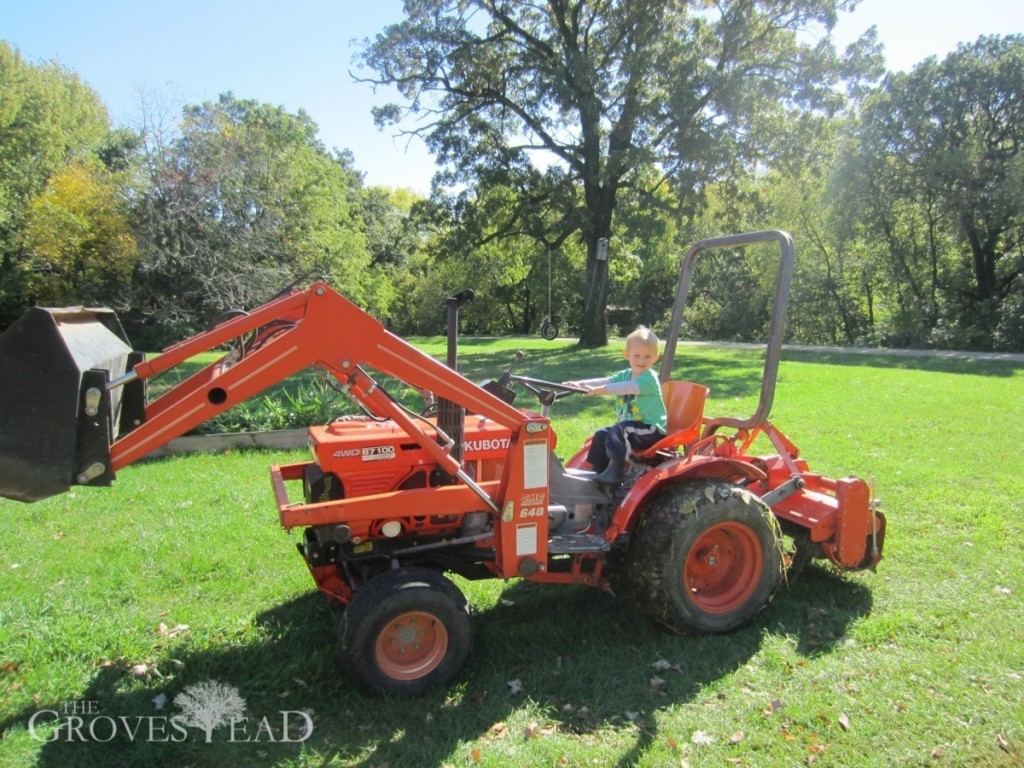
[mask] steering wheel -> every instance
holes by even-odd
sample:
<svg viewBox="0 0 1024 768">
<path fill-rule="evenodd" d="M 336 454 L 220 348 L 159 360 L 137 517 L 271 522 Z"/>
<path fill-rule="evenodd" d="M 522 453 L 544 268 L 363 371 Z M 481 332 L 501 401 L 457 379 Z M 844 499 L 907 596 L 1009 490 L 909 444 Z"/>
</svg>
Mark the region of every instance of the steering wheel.
<svg viewBox="0 0 1024 768">
<path fill-rule="evenodd" d="M 584 393 L 588 391 L 582 388 L 524 376 L 512 375 L 511 380 L 520 384 L 526 389 L 537 397 L 542 405 L 549 406 L 558 400 L 573 394 Z"/>
</svg>

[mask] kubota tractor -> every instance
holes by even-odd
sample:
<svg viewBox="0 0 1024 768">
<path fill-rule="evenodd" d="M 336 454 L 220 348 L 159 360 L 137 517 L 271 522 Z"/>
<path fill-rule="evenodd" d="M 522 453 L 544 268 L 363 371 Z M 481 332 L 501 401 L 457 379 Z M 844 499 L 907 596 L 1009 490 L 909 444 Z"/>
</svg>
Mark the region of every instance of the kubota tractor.
<svg viewBox="0 0 1024 768">
<path fill-rule="evenodd" d="M 367 693 L 417 693 L 457 676 L 470 650 L 471 628 L 466 599 L 445 572 L 468 578 L 510 578 L 605 587 L 616 570 L 626 578 L 653 619 L 678 632 L 727 632 L 748 623 L 770 600 L 784 574 L 783 531 L 796 542 L 796 556 L 825 558 L 840 569 L 872 568 L 880 559 L 886 525 L 863 479 L 830 479 L 812 472 L 794 445 L 767 419 L 773 398 L 794 257 L 793 239 L 779 230 L 698 241 L 682 261 L 679 287 L 660 370 L 669 417 L 668 435 L 650 450 L 632 457 L 622 486 L 601 487 L 585 461 L 586 445 L 563 463 L 555 455 L 556 438 L 547 414 L 552 404 L 575 391 L 567 386 L 509 373 L 479 386 L 458 373 L 453 355 L 457 308 L 470 294 L 449 298 L 449 359 L 446 365 L 410 346 L 322 282 L 296 290 L 165 350 L 150 361 L 133 352 L 115 315 L 106 309 L 31 309 L 0 337 L 0 496 L 30 502 L 67 491 L 72 485 L 109 486 L 115 473 L 195 426 L 306 367 L 319 367 L 367 413 L 309 429 L 311 460 L 269 468 L 281 526 L 304 529 L 299 550 L 321 592 L 345 606 L 336 645 L 342 670 Z M 775 241 L 782 251 L 758 408 L 750 418 L 704 416 L 705 386 L 669 378 L 694 262 L 704 251 Z M 145 394 L 147 380 L 204 352 L 231 343 L 228 354 L 150 402 Z M 385 374 L 438 397 L 437 414 L 417 414 L 396 401 L 374 377 Z M 536 410 L 513 407 L 513 385 L 536 395 Z M 767 437 L 776 453 L 753 456 L 749 450 L 759 434 Z"/>
</svg>

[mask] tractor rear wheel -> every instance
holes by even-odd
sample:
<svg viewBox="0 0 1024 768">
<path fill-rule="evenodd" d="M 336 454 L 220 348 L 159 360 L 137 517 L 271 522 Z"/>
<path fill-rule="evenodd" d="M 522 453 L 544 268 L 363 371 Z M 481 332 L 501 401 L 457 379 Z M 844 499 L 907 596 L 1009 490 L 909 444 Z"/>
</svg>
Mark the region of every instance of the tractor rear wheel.
<svg viewBox="0 0 1024 768">
<path fill-rule="evenodd" d="M 720 633 L 732 631 L 751 621 L 768 603 L 779 586 L 783 572 L 782 543 L 779 526 L 768 506 L 755 496 L 736 486 L 718 480 L 702 480 L 671 488 L 655 497 L 644 509 L 628 546 L 626 572 L 644 608 L 658 622 L 680 633 Z"/>
<path fill-rule="evenodd" d="M 390 694 L 408 695 L 421 693 L 454 677 L 462 668 L 468 656 L 472 637 L 467 600 L 455 585 L 443 575 L 426 568 L 404 567 L 377 575 L 355 592 L 344 612 L 339 631 L 337 658 L 344 674 L 363 691 L 371 695 Z"/>
</svg>

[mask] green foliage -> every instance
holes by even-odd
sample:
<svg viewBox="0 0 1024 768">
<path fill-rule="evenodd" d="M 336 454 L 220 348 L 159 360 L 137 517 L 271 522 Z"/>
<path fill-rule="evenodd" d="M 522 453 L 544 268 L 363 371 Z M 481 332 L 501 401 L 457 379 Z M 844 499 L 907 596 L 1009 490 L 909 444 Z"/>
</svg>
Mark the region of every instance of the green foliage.
<svg viewBox="0 0 1024 768">
<path fill-rule="evenodd" d="M 837 54 L 828 36 L 843 3 L 825 0 L 780 6 L 769 2 L 727 2 L 699 8 L 657 1 L 593 3 L 582 0 L 559 0 L 543 6 L 476 0 L 462 3 L 406 2 L 407 19 L 385 29 L 363 52 L 363 63 L 378 74 L 373 83 L 395 86 L 407 102 L 405 107 L 390 103 L 375 110 L 379 125 L 400 123 L 405 114 L 428 113 L 432 119 L 411 131 L 422 135 L 447 171 L 439 180 L 468 185 L 485 207 L 494 188 L 514 189 L 515 203 L 497 228 L 499 235 L 520 236 L 523 222 L 537 221 L 537 206 L 550 206 L 554 219 L 543 224 L 550 246 L 578 233 L 587 248 L 580 337 L 584 347 L 606 344 L 605 314 L 609 293 L 609 262 L 598 258 L 598 241 L 611 237 L 619 193 L 656 165 L 664 170 L 689 205 L 706 183 L 774 151 L 772 125 L 793 111 L 838 109 L 841 80 L 854 82 L 872 67 L 872 39 L 863 40 L 844 57 Z M 817 45 L 805 45 L 797 33 L 811 26 L 825 33 Z M 542 173 L 534 162 L 535 155 L 549 165 Z"/>
<path fill-rule="evenodd" d="M 353 209 L 359 181 L 348 156 L 330 156 L 316 138 L 316 127 L 304 112 L 294 116 L 275 106 L 239 100 L 227 93 L 216 102 L 186 108 L 178 137 L 167 143 L 150 140 L 145 149 L 146 187 L 135 202 L 143 255 L 136 276 L 133 306 L 136 322 L 156 314 L 162 323 L 179 330 L 197 331 L 227 308 L 258 306 L 303 273 L 328 279 L 354 301 L 373 310 L 386 313 L 376 286 L 382 279 L 369 273 L 370 258 Z"/>
<path fill-rule="evenodd" d="M 429 201 L 401 190 L 365 187 L 348 153 L 326 152 L 308 115 L 231 96 L 187 108 L 169 132 L 146 115 L 144 131 L 112 130 L 97 95 L 57 63 L 29 64 L 10 45 L 0 42 L 0 328 L 34 302 L 116 306 L 136 346 L 155 349 L 199 331 L 227 308 L 258 306 L 294 280 L 325 279 L 400 334 L 443 334 L 445 296 L 472 287 L 479 298 L 461 311 L 462 331 L 471 334 L 535 334 L 549 312 L 556 324 L 590 348 L 640 322 L 664 329 L 674 297 L 679 259 L 696 239 L 736 232 L 782 227 L 794 233 L 798 251 L 786 337 L 805 343 L 1024 350 L 1024 132 L 1024 36 L 985 37 L 868 88 L 879 71 L 878 45 L 870 32 L 840 57 L 826 34 L 848 3 L 830 0 L 793 4 L 730 2 L 709 5 L 561 0 L 542 6 L 477 0 L 461 3 L 408 2 L 406 19 L 365 45 L 361 58 L 380 83 L 395 82 L 406 103 L 379 107 L 380 124 L 399 124 L 411 113 L 431 117 L 414 125 L 445 164 Z M 707 254 L 696 273 L 684 332 L 697 339 L 763 340 L 774 290 L 774 256 L 751 248 L 744 255 Z M 610 237 L 610 260 L 595 260 L 600 237 Z"/>
<path fill-rule="evenodd" d="M 1024 35 L 988 36 L 961 46 L 943 60 L 927 59 L 908 73 L 890 74 L 866 107 L 864 115 L 863 150 L 872 233 L 889 246 L 899 302 L 891 312 L 924 313 L 911 319 L 917 330 L 943 327 L 942 336 L 933 340 L 937 345 L 987 349 L 999 320 L 1001 303 L 1009 296 L 1024 265 L 1021 245 L 1024 199 Z"/>
<path fill-rule="evenodd" d="M 24 62 L 17 50 L 0 39 L 0 315 L 17 315 L 31 303 L 30 288 L 23 283 L 28 270 L 23 244 L 24 229 L 33 201 L 43 194 L 52 177 L 62 171 L 66 165 L 88 160 L 106 139 L 109 129 L 108 113 L 95 93 L 74 74 L 56 63 L 34 65 Z M 88 222 L 79 218 L 77 226 Z"/>
</svg>

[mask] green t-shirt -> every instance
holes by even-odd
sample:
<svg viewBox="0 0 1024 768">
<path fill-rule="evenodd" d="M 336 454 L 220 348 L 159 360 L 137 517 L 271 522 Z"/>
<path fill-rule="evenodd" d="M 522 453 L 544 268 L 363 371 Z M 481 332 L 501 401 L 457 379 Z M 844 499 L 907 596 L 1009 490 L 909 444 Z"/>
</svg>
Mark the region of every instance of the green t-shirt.
<svg viewBox="0 0 1024 768">
<path fill-rule="evenodd" d="M 632 381 L 637 385 L 640 393 L 616 397 L 616 411 L 617 421 L 639 421 L 655 426 L 663 435 L 667 429 L 667 413 L 662 394 L 660 382 L 651 369 L 634 379 L 629 368 L 610 376 L 609 383 Z"/>
</svg>

